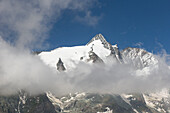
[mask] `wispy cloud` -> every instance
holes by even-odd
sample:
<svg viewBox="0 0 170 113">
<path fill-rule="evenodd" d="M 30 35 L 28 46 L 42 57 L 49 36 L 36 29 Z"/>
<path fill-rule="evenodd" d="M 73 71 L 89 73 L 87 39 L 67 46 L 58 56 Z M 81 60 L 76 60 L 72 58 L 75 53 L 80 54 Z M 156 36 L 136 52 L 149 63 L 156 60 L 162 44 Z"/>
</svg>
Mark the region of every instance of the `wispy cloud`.
<svg viewBox="0 0 170 113">
<path fill-rule="evenodd" d="M 139 43 L 132 44 L 135 46 L 141 48 L 144 44 L 141 42 L 137 42 Z"/>
<path fill-rule="evenodd" d="M 16 1 L 10 0 L 1 0 L 0 3 L 0 34 L 5 40 L 9 40 L 14 44 L 18 46 L 24 46 L 33 48 L 35 47 L 39 47 L 48 36 L 48 32 L 52 26 L 54 21 L 55 21 L 60 17 L 62 12 L 66 9 L 71 10 L 86 12 L 90 10 L 88 9 L 91 8 L 96 0 L 82 0 L 84 1 L 76 0 L 21 0 L 14 0 Z M 87 15 L 86 19 L 87 18 L 92 18 L 93 22 L 97 21 L 96 20 L 94 16 L 94 19 L 91 15 Z"/>
<path fill-rule="evenodd" d="M 102 18 L 102 15 L 98 16 L 92 15 L 92 12 L 91 11 L 87 11 L 85 14 L 85 16 L 76 16 L 76 18 L 75 19 L 83 24 L 85 24 L 91 26 L 96 26 L 101 18 Z"/>
</svg>

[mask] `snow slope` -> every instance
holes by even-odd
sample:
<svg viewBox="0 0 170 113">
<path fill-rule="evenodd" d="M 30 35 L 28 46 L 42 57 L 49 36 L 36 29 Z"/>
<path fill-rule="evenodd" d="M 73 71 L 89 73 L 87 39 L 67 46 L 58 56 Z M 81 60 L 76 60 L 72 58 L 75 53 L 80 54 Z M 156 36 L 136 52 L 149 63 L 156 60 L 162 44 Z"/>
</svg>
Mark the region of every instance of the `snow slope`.
<svg viewBox="0 0 170 113">
<path fill-rule="evenodd" d="M 105 47 L 105 44 L 102 43 L 102 40 L 98 39 L 92 41 L 86 45 L 70 47 L 61 47 L 53 50 L 49 52 L 42 52 L 39 54 L 40 58 L 44 61 L 44 63 L 50 66 L 51 67 L 56 68 L 56 64 L 58 61 L 60 57 L 64 64 L 64 66 L 65 66 L 67 70 L 74 69 L 79 62 L 87 62 L 87 59 L 89 59 L 89 52 L 92 51 L 96 54 L 104 61 L 105 61 L 106 57 L 110 55 L 111 51 L 111 50 Z M 117 47 L 116 45 L 112 47 Z"/>
<path fill-rule="evenodd" d="M 150 67 L 155 65 L 159 62 L 158 61 L 154 56 L 153 54 L 146 51 L 142 49 L 138 48 L 131 48 L 129 47 L 120 52 L 117 45 L 112 45 L 106 41 L 102 34 L 98 34 L 90 40 L 86 45 L 70 47 L 63 47 L 57 48 L 51 51 L 47 52 L 42 52 L 39 54 L 38 54 L 41 59 L 42 59 L 44 63 L 55 69 L 56 69 L 56 65 L 60 57 L 64 64 L 64 68 L 65 67 L 67 71 L 70 70 L 74 69 L 78 63 L 83 62 L 87 62 L 92 63 L 88 61 L 89 57 L 89 54 L 91 51 L 95 53 L 98 57 L 104 61 L 104 63 L 109 64 L 107 63 L 111 61 L 109 59 L 108 61 L 108 56 L 112 56 L 111 57 L 116 59 L 118 62 L 123 63 L 128 63 L 132 64 L 138 69 L 137 73 L 141 74 L 142 72 L 146 74 L 149 73 Z"/>
</svg>

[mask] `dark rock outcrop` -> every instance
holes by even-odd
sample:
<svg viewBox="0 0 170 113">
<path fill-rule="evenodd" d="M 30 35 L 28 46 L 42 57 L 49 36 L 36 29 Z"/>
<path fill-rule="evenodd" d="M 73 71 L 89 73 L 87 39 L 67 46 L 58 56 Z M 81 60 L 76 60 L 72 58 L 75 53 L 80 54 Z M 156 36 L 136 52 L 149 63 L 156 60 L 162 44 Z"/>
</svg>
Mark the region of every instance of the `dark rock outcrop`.
<svg viewBox="0 0 170 113">
<path fill-rule="evenodd" d="M 28 94 L 21 92 L 23 93 L 15 94 L 17 95 L 5 96 L 0 96 L 0 113 L 56 113 L 55 107 L 52 104 L 49 100 L 47 96 L 45 95 L 47 94 L 41 94 L 37 96 L 29 96 Z"/>
<path fill-rule="evenodd" d="M 61 71 L 65 71 L 66 69 L 64 66 L 64 64 L 61 59 L 60 57 L 57 64 L 56 63 L 57 69 L 57 70 L 61 72 Z"/>
<path fill-rule="evenodd" d="M 104 63 L 102 59 L 96 54 L 92 51 L 89 52 L 89 55 L 90 59 L 89 57 L 88 62 L 91 61 L 94 63 Z"/>
<path fill-rule="evenodd" d="M 110 56 L 117 60 L 117 62 L 122 63 L 124 63 L 122 56 L 118 48 L 119 47 L 110 47 L 111 52 L 109 56 Z M 116 44 L 116 46 L 117 46 L 117 45 Z"/>
<path fill-rule="evenodd" d="M 106 41 L 106 40 L 102 34 L 98 34 L 92 38 L 86 45 L 88 45 L 92 42 L 96 40 L 100 40 L 105 48 L 108 49 L 110 49 L 111 45 L 110 43 Z"/>
<path fill-rule="evenodd" d="M 36 51 L 32 52 L 33 55 L 37 55 L 41 53 L 43 51 Z"/>
<path fill-rule="evenodd" d="M 109 42 L 108 43 L 102 34 L 98 34 L 92 38 L 86 45 L 88 45 L 94 41 L 96 40 L 100 40 L 105 48 L 110 50 L 111 52 L 109 56 L 110 56 L 117 60 L 119 64 L 120 63 L 123 63 L 124 62 L 121 54 L 116 44 L 116 46 L 112 46 Z"/>
</svg>

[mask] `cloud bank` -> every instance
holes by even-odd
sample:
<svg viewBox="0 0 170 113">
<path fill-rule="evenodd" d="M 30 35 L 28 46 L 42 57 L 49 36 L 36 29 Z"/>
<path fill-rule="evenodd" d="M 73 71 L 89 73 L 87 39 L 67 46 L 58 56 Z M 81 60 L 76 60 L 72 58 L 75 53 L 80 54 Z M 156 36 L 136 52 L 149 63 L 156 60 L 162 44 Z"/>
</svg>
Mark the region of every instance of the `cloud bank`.
<svg viewBox="0 0 170 113">
<path fill-rule="evenodd" d="M 159 60 L 159 63 L 156 67 L 152 67 L 152 69 L 149 73 L 149 74 L 144 73 L 140 75 L 136 74 L 136 69 L 130 64 L 115 64 L 108 66 L 110 65 L 97 65 L 79 64 L 76 69 L 72 72 L 69 72 L 69 76 L 67 73 L 65 76 L 67 80 L 68 78 L 70 85 L 68 86 L 72 86 L 73 91 L 82 91 L 96 93 L 115 93 L 119 94 L 124 93 L 129 93 L 136 92 L 143 93 L 147 92 L 158 91 L 164 88 L 170 88 L 170 82 L 169 84 L 170 76 L 170 70 L 163 57 L 159 57 L 157 56 Z"/>
<path fill-rule="evenodd" d="M 0 42 L 0 49 L 0 91 L 0 95 L 15 94 L 19 89 L 23 89 L 33 94 L 37 94 L 42 93 L 46 91 L 50 91 L 57 95 L 61 95 L 71 93 L 79 92 L 102 93 L 118 93 L 116 94 L 135 92 L 150 92 L 160 90 L 164 88 L 170 88 L 170 70 L 168 66 L 164 57 L 158 57 L 159 61 L 158 67 L 151 69 L 150 74 L 138 76 L 134 73 L 135 69 L 132 65 L 128 64 L 121 64 L 103 65 L 99 65 L 95 64 L 93 65 L 87 64 L 82 62 L 78 64 L 76 69 L 68 72 L 62 72 L 60 73 L 52 69 L 46 65 L 40 60 L 38 56 L 32 55 L 27 50 L 23 51 L 24 50 L 18 50 L 17 48 L 10 45 L 1 39 Z"/>
</svg>

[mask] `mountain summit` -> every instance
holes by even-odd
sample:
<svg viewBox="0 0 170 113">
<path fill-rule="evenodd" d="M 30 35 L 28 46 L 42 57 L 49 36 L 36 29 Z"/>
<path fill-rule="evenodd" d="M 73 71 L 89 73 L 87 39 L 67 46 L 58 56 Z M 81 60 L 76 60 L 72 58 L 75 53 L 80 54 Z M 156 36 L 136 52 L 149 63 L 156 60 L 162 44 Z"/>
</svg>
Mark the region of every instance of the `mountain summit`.
<svg viewBox="0 0 170 113">
<path fill-rule="evenodd" d="M 101 41 L 105 48 L 110 49 L 112 45 L 108 42 L 106 40 L 102 34 L 100 34 L 102 33 L 98 34 L 91 39 L 87 44 L 88 45 L 94 41 L 96 40 L 100 40 Z"/>
</svg>

